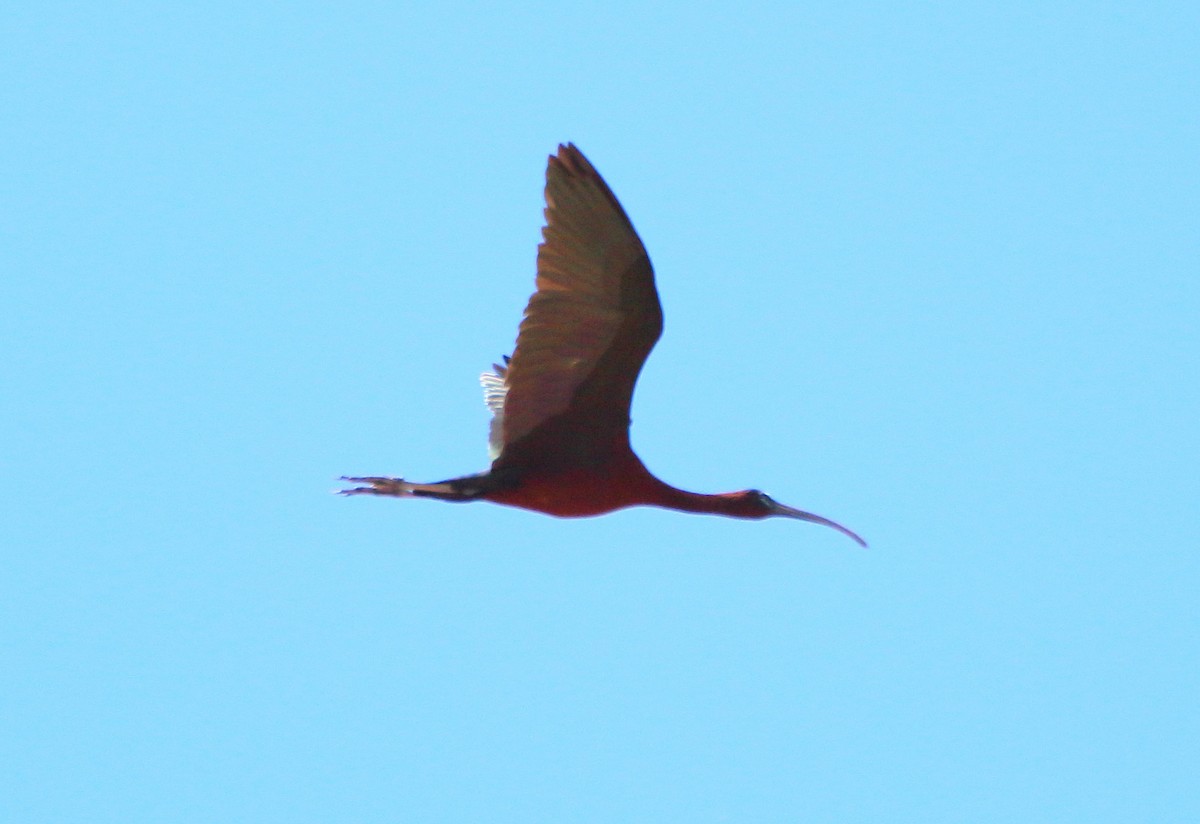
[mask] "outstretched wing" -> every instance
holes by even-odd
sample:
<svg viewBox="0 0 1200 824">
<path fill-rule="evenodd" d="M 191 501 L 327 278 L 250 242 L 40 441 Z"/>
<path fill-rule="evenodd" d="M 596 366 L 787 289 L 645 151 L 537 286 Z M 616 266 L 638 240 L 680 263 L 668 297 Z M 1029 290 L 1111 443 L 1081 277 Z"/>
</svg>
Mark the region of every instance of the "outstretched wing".
<svg viewBox="0 0 1200 824">
<path fill-rule="evenodd" d="M 502 437 L 500 463 L 514 446 L 542 431 L 571 432 L 571 451 L 580 456 L 589 452 L 589 440 L 594 440 L 596 454 L 615 432 L 626 432 L 633 389 L 643 363 L 662 332 L 662 315 L 650 260 L 628 217 L 601 177 L 574 145 L 566 144 L 548 159 L 544 237 L 538 251 L 536 289 L 526 308 L 511 363 L 484 387 L 500 404 L 498 419 Z M 567 429 L 546 426 L 569 419 Z M 539 452 L 547 452 L 553 444 L 543 444 Z"/>
</svg>

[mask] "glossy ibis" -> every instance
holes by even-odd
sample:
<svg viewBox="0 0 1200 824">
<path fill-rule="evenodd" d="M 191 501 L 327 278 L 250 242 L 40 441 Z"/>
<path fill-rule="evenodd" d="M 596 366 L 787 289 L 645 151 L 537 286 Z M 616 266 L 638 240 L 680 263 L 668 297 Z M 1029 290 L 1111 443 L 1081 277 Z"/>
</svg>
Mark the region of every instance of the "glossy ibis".
<svg viewBox="0 0 1200 824">
<path fill-rule="evenodd" d="M 568 143 L 550 157 L 546 174 L 544 238 L 538 249 L 536 286 L 521 323 L 513 356 L 481 377 L 487 404 L 493 414 L 490 433 L 491 468 L 485 472 L 433 483 L 415 483 L 391 477 L 345 477 L 341 480 L 359 485 L 340 494 L 433 498 L 448 501 L 484 500 L 563 517 L 595 516 L 636 504 L 754 519 L 782 516 L 830 526 L 865 546 L 857 534 L 826 518 L 781 504 L 756 489 L 714 495 L 691 493 L 669 486 L 652 475 L 633 451 L 628 438 L 630 401 L 640 369 L 662 332 L 662 313 L 649 257 L 626 213 L 599 174 L 575 146 Z"/>
</svg>

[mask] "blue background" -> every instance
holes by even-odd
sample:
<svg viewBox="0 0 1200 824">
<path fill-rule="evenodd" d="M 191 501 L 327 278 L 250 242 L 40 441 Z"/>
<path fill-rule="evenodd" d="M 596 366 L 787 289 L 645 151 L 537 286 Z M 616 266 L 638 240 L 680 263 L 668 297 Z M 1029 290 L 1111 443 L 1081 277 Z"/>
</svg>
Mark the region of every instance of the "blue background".
<svg viewBox="0 0 1200 824">
<path fill-rule="evenodd" d="M 16 822 L 1197 821 L 1200 387 L 1200 12 L 1194 3 L 486 4 L 15 3 L 3 10 L 0 61 L 0 461 L 0 819 Z M 484 469 L 487 416 L 475 376 L 509 349 L 532 283 L 545 157 L 566 139 L 582 147 L 623 201 L 656 263 L 667 328 L 634 398 L 634 447 L 663 479 L 700 492 L 760 487 L 784 502 L 846 522 L 873 543 L 866 552 L 833 531 L 792 521 L 750 523 L 645 509 L 571 522 L 493 506 L 333 497 L 338 474 L 382 473 L 429 481 Z"/>
</svg>

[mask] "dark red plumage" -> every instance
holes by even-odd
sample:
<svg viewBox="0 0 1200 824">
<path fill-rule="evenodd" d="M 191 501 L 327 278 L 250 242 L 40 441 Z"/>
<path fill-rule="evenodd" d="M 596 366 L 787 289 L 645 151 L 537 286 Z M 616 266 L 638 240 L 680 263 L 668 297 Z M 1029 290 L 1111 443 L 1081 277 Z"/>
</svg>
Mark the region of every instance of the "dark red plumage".
<svg viewBox="0 0 1200 824">
<path fill-rule="evenodd" d="M 830 526 L 866 546 L 855 533 L 825 518 L 781 505 L 755 489 L 712 496 L 686 492 L 662 483 L 647 470 L 631 448 L 628 435 L 630 403 L 639 371 L 662 332 L 662 314 L 649 257 L 625 212 L 605 182 L 578 149 L 568 143 L 550 157 L 547 171 L 544 239 L 538 250 L 536 289 L 526 309 L 511 360 L 483 379 L 488 403 L 495 415 L 492 431 L 493 464 L 488 472 L 425 485 L 384 477 L 347 477 L 342 480 L 365 485 L 341 491 L 346 495 L 416 496 L 455 501 L 485 500 L 563 517 L 594 516 L 637 504 L 745 518 L 790 517 Z"/>
</svg>

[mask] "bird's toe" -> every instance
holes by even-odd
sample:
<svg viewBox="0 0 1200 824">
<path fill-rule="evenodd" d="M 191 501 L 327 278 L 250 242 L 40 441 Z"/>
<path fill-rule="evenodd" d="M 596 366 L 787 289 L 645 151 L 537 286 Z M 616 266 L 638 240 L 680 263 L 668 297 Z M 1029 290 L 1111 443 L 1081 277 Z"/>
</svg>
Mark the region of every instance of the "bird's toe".
<svg viewBox="0 0 1200 824">
<path fill-rule="evenodd" d="M 402 479 L 376 476 L 342 476 L 340 480 L 349 483 L 366 485 L 338 491 L 338 494 L 347 496 L 360 495 L 385 495 L 396 496 L 405 494 L 405 483 Z"/>
</svg>

